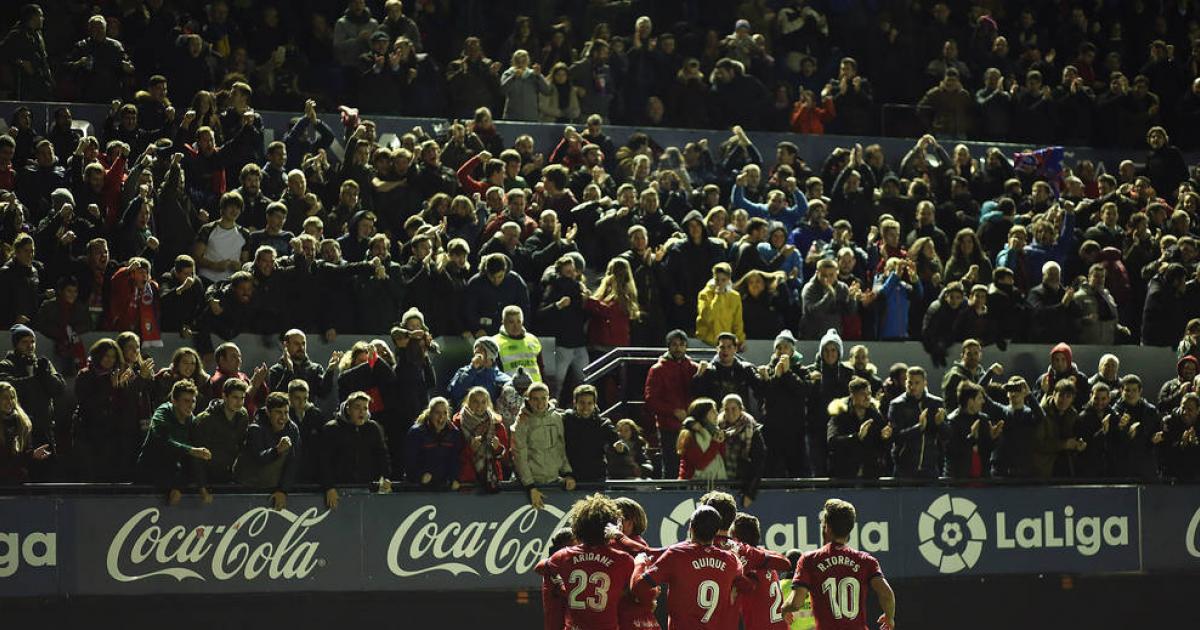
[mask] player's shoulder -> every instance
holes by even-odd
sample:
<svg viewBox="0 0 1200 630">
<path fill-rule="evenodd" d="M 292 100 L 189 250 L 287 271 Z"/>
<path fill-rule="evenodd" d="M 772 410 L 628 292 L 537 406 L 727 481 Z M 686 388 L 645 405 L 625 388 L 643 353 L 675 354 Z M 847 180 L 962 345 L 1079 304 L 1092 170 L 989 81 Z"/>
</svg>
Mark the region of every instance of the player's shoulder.
<svg viewBox="0 0 1200 630">
<path fill-rule="evenodd" d="M 567 559 L 571 558 L 579 552 L 581 546 L 575 545 L 573 546 L 568 546 L 558 550 L 550 556 L 549 561 L 552 564 L 560 564 Z"/>
</svg>

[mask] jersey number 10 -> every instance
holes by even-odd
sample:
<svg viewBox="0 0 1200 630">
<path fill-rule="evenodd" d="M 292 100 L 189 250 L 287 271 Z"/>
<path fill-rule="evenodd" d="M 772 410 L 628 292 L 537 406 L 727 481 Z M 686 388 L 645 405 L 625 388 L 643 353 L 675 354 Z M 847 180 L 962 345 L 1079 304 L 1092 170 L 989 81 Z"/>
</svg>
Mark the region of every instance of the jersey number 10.
<svg viewBox="0 0 1200 630">
<path fill-rule="evenodd" d="M 847 577 L 840 580 L 834 577 L 829 577 L 822 584 L 822 591 L 828 598 L 833 617 L 837 619 L 855 619 L 859 616 L 860 600 L 860 584 L 858 579 L 853 577 Z"/>
</svg>

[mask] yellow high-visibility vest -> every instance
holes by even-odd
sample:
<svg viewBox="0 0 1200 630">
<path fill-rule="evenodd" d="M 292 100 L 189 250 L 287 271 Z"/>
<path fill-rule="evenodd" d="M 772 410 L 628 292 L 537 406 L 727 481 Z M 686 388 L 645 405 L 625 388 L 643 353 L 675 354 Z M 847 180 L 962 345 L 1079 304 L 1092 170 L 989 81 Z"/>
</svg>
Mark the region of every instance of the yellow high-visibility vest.
<svg viewBox="0 0 1200 630">
<path fill-rule="evenodd" d="M 499 359 L 502 371 L 514 377 L 518 368 L 523 367 L 533 382 L 542 382 L 542 376 L 537 362 L 542 348 L 540 340 L 534 335 L 527 332 L 522 338 L 509 337 L 502 331 L 493 337 L 499 348 Z"/>
</svg>

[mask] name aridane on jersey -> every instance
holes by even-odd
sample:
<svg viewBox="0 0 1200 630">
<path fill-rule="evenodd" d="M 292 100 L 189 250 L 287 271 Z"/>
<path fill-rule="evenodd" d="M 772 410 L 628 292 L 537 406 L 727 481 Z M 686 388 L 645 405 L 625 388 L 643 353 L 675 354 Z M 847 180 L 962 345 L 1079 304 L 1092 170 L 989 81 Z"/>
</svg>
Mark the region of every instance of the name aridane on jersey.
<svg viewBox="0 0 1200 630">
<path fill-rule="evenodd" d="M 583 630 L 616 630 L 619 626 L 619 612 L 620 602 L 631 579 L 634 569 L 634 558 L 626 552 L 607 546 L 579 545 L 558 550 L 548 561 L 546 569 L 561 583 L 565 597 L 566 626 Z"/>
</svg>

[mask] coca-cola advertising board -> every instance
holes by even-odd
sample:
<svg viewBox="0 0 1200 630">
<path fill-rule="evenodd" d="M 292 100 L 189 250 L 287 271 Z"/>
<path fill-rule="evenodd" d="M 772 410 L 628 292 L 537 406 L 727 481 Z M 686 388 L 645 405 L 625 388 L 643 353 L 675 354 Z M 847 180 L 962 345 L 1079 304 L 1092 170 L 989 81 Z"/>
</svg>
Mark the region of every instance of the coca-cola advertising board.
<svg viewBox="0 0 1200 630">
<path fill-rule="evenodd" d="M 363 546 L 360 533 L 364 497 L 346 496 L 334 512 L 326 509 L 319 495 L 291 494 L 286 510 L 271 510 L 265 495 L 218 495 L 210 505 L 202 505 L 196 496 L 185 497 L 179 506 L 167 506 L 161 499 L 148 497 L 98 497 L 72 498 L 63 503 L 60 519 L 62 531 L 72 533 L 61 554 L 72 569 L 67 587 L 71 592 L 105 594 L 133 594 L 147 592 L 208 593 L 270 591 L 352 590 L 361 582 Z"/>
</svg>

